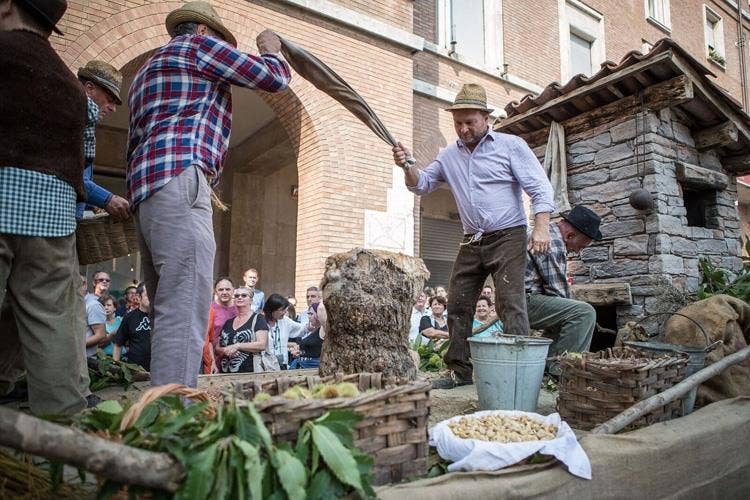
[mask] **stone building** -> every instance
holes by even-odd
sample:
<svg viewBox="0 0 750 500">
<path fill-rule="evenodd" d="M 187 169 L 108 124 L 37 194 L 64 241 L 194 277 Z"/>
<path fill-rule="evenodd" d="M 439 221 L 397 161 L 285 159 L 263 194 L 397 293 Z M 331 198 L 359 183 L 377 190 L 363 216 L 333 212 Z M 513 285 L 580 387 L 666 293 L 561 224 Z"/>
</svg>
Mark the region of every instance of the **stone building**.
<svg viewBox="0 0 750 500">
<path fill-rule="evenodd" d="M 261 29 L 269 27 L 318 56 L 359 91 L 398 139 L 414 147 L 419 166 L 423 166 L 455 137 L 450 115 L 442 110 L 466 81 L 484 84 L 499 118 L 505 105 L 529 94 L 539 94 L 550 81 L 566 81 L 575 73 L 593 74 L 605 60 L 619 60 L 630 50 L 643 48 L 668 35 L 716 72 L 717 83 L 739 98 L 743 81 L 739 49 L 732 45 L 737 38 L 736 5 L 732 0 L 638 0 L 631 2 L 612 0 L 378 0 L 211 0 L 245 51 L 254 51 L 254 38 Z M 447 282 L 461 230 L 451 192 L 442 189 L 420 200 L 403 189 L 402 173 L 392 165 L 390 150 L 342 107 L 298 77 L 293 80 L 290 91 L 277 96 L 234 90 L 234 124 L 229 161 L 220 185 L 222 199 L 232 206 L 228 213 L 216 215 L 217 254 L 216 273 L 238 279 L 247 266 L 259 269 L 261 289 L 298 294 L 319 281 L 326 256 L 358 246 L 384 248 L 422 256 L 432 273 L 431 284 Z M 124 71 L 126 85 L 150 52 L 168 41 L 163 19 L 182 1 L 124 0 L 68 0 L 69 7 L 60 24 L 65 36 L 52 35 L 51 42 L 73 71 L 95 57 L 106 60 Z M 116 192 L 123 192 L 124 148 L 128 110 L 124 106 L 99 127 L 95 178 Z M 138 256 L 134 255 L 105 265 L 116 279 L 115 288 L 138 273 Z M 709 47 L 723 57 L 724 63 L 709 58 Z M 749 24 L 747 12 L 742 17 L 746 31 Z"/>
<path fill-rule="evenodd" d="M 599 308 L 600 322 L 612 328 L 648 314 L 669 310 L 664 294 L 669 284 L 680 290 L 695 291 L 700 283 L 699 258 L 705 258 L 735 272 L 742 267 L 736 176 L 750 172 L 750 119 L 739 104 L 713 82 L 710 71 L 673 41 L 664 38 L 646 54 L 634 51 L 617 64 L 609 64 L 590 77 L 577 76 L 565 85 L 551 84 L 539 96 L 530 96 L 506 107 L 508 118 L 497 123 L 496 130 L 523 136 L 543 161 L 552 123 L 559 123 L 565 131 L 565 154 L 558 171 L 566 178 L 570 203 L 587 205 L 601 215 L 603 240 L 586 248 L 568 263 L 576 294 Z M 653 196 L 653 208 L 639 211 L 629 203 L 630 193 L 642 187 Z"/>
</svg>

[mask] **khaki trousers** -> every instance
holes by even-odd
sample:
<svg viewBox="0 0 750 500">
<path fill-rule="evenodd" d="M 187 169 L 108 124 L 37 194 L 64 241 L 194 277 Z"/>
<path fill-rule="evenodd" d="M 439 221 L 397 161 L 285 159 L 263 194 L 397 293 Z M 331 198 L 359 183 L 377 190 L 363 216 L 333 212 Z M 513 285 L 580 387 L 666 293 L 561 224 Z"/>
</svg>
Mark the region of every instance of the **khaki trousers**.
<svg viewBox="0 0 750 500">
<path fill-rule="evenodd" d="M 204 174 L 196 167 L 190 167 L 171 180 L 162 188 L 139 205 L 137 211 L 141 256 L 146 288 L 151 304 L 152 331 L 151 336 L 151 379 L 153 386 L 176 382 L 195 388 L 201 364 L 203 346 L 212 296 L 213 267 L 215 251 L 210 190 Z"/>
<path fill-rule="evenodd" d="M 86 396 L 90 394 L 88 373 L 85 356 L 85 341 L 83 301 L 77 292 L 80 286 L 75 245 L 75 235 L 55 238 L 30 237 L 6 234 L 0 234 L 0 305 L 6 300 L 15 320 L 14 324 L 6 320 L 0 333 L 0 382 L 7 393 L 25 365 L 27 374 L 30 408 L 34 414 L 65 414 L 74 413 L 86 407 Z"/>
<path fill-rule="evenodd" d="M 485 236 L 476 242 L 462 245 L 453 267 L 449 288 L 448 303 L 448 320 L 450 344 L 445 356 L 445 362 L 461 380 L 472 380 L 472 365 L 470 361 L 470 347 L 467 339 L 471 334 L 476 304 L 487 276 L 491 275 L 494 281 L 496 297 L 495 304 L 498 317 L 503 323 L 505 333 L 513 335 L 530 335 L 526 307 L 524 278 L 525 276 L 527 239 L 525 225 L 494 232 Z"/>
</svg>

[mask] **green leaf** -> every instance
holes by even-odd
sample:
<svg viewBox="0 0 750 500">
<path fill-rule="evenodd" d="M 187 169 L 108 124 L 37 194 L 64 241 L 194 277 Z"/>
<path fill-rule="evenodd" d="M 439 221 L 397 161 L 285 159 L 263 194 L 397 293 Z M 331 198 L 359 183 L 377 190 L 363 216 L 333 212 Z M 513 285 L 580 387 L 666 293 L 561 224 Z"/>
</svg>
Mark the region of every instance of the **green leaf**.
<svg viewBox="0 0 750 500">
<path fill-rule="evenodd" d="M 335 484 L 340 487 L 340 483 L 334 483 L 332 476 L 327 469 L 321 469 L 313 476 L 308 487 L 307 500 L 325 500 L 329 498 L 335 498 L 339 496 L 334 493 L 334 486 Z"/>
<path fill-rule="evenodd" d="M 153 402 L 145 407 L 136 421 L 134 425 L 135 428 L 141 430 L 146 428 L 153 424 L 156 420 L 160 413 L 158 405 Z"/>
<path fill-rule="evenodd" d="M 176 493 L 175 499 L 182 499 L 189 500 L 206 498 L 211 490 L 215 474 L 214 465 L 219 447 L 218 443 L 214 443 L 202 451 L 191 455 L 185 465 L 187 474 L 186 479 Z"/>
<path fill-rule="evenodd" d="M 283 488 L 291 500 L 303 500 L 306 498 L 305 491 L 305 486 L 307 482 L 307 475 L 305 467 L 291 452 L 283 449 L 277 449 L 274 454 L 276 469 L 276 473 Z"/>
<path fill-rule="evenodd" d="M 210 499 L 221 500 L 227 497 L 228 489 L 228 479 L 232 476 L 229 470 L 228 461 L 228 451 L 226 448 L 226 442 L 222 441 L 219 446 L 219 457 L 216 463 L 213 473 L 215 476 L 213 487 L 210 494 Z"/>
<path fill-rule="evenodd" d="M 257 500 L 261 500 L 263 496 L 262 481 L 265 471 L 265 464 L 261 462 L 260 452 L 258 448 L 243 440 L 235 438 L 234 443 L 243 454 L 245 458 L 244 462 L 244 466 L 246 477 L 246 483 L 249 487 L 250 498 Z"/>
<path fill-rule="evenodd" d="M 50 462 L 50 475 L 51 489 L 54 493 L 62 482 L 64 464 L 60 462 Z"/>
<path fill-rule="evenodd" d="M 332 410 L 315 420 L 315 425 L 322 425 L 334 432 L 341 442 L 347 447 L 353 447 L 353 431 L 357 423 L 362 420 L 362 416 L 350 410 Z"/>
<path fill-rule="evenodd" d="M 123 412 L 123 409 L 119 402 L 115 400 L 105 400 L 96 405 L 96 410 L 101 412 L 110 414 L 117 415 Z"/>
<path fill-rule="evenodd" d="M 269 452 L 273 449 L 273 444 L 272 437 L 265 425 L 261 416 L 254 407 L 250 405 L 243 408 L 243 410 L 249 414 L 255 424 L 255 428 L 257 431 L 259 440 Z"/>
<path fill-rule="evenodd" d="M 206 408 L 209 403 L 206 402 L 194 404 L 185 409 L 160 430 L 160 434 L 167 435 L 176 433 L 184 426 L 192 420 Z"/>
<path fill-rule="evenodd" d="M 97 493 L 96 500 L 106 500 L 108 499 L 120 491 L 123 485 L 119 483 L 107 479 Z"/>
<path fill-rule="evenodd" d="M 306 422 L 298 431 L 295 449 L 295 455 L 303 464 L 307 465 L 310 454 L 310 424 Z"/>
<path fill-rule="evenodd" d="M 362 491 L 362 486 L 356 462 L 350 450 L 345 447 L 338 438 L 331 430 L 324 426 L 318 425 L 312 426 L 312 435 L 313 441 L 321 456 L 326 464 L 337 478 L 343 483 L 353 487 L 358 491 Z"/>
</svg>

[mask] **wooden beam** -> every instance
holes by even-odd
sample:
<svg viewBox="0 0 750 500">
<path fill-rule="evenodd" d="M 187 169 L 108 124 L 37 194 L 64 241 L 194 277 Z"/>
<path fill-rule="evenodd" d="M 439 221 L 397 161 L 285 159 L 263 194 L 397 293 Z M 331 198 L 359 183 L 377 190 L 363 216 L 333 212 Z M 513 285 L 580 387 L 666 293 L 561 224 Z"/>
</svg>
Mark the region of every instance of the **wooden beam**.
<svg viewBox="0 0 750 500">
<path fill-rule="evenodd" d="M 566 135 L 566 142 L 569 143 L 598 131 L 600 127 L 604 127 L 618 120 L 630 119 L 640 110 L 641 104 L 639 96 L 632 95 L 580 114 L 562 122 Z M 644 90 L 644 103 L 649 109 L 657 110 L 678 105 L 686 102 L 693 98 L 694 94 L 691 80 L 683 74 L 670 80 L 652 86 Z M 544 128 L 527 134 L 520 134 L 529 144 L 532 148 L 546 142 L 548 130 Z M 501 124 L 496 130 L 504 132 L 505 124 Z"/>
<path fill-rule="evenodd" d="M 608 91 L 614 95 L 619 99 L 621 99 L 625 97 L 623 93 L 617 89 L 614 83 L 606 87 Z"/>
<path fill-rule="evenodd" d="M 729 177 L 723 173 L 695 165 L 684 162 L 678 161 L 676 168 L 676 176 L 679 181 L 688 187 L 692 187 L 700 189 L 709 189 L 724 190 L 729 184 Z"/>
<path fill-rule="evenodd" d="M 628 75 L 636 74 L 649 67 L 657 65 L 671 58 L 672 50 L 661 53 L 652 58 L 647 59 L 602 78 L 590 84 L 583 85 L 574 90 L 549 101 L 520 115 L 512 117 L 501 122 L 501 128 L 508 126 L 519 121 L 525 120 L 529 117 L 539 114 L 543 114 L 565 101 L 581 97 L 586 97 L 599 90 Z"/>
<path fill-rule="evenodd" d="M 632 297 L 629 283 L 598 283 L 594 284 L 583 284 L 571 285 L 571 294 L 574 299 L 585 302 L 595 306 L 632 305 Z"/>
<path fill-rule="evenodd" d="M 750 125 L 745 117 L 731 105 L 726 102 L 727 98 L 722 95 L 720 90 L 705 83 L 703 76 L 696 71 L 692 65 L 681 57 L 669 51 L 672 61 L 678 68 L 681 72 L 690 77 L 696 90 L 702 95 L 704 99 L 716 108 L 722 114 L 737 126 L 739 134 L 742 134 L 749 143 L 750 141 Z"/>
<path fill-rule="evenodd" d="M 739 132 L 738 128 L 733 122 L 728 120 L 716 126 L 697 132 L 693 134 L 697 150 L 703 151 L 736 143 L 738 142 Z"/>
<path fill-rule="evenodd" d="M 721 158 L 721 162 L 723 167 L 735 175 L 743 175 L 750 174 L 750 153 L 745 155 L 731 156 L 726 156 Z"/>
</svg>

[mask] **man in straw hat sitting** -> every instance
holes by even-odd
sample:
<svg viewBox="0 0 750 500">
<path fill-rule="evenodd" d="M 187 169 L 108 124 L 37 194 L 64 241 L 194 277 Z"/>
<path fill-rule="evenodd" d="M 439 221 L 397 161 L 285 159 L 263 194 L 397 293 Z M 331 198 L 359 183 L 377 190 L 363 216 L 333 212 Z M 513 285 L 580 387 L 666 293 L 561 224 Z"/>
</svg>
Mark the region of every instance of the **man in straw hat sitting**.
<svg viewBox="0 0 750 500">
<path fill-rule="evenodd" d="M 593 241 L 603 239 L 599 227 L 601 219 L 596 213 L 586 207 L 578 205 L 567 213 L 561 215 L 561 219 L 550 226 L 551 242 L 550 251 L 542 254 L 529 254 L 525 280 L 529 321 L 531 328 L 544 331 L 546 336 L 554 340 L 549 349 L 549 358 L 555 357 L 566 351 L 573 352 L 589 351 L 596 322 L 596 312 L 590 304 L 570 298 L 570 289 L 567 279 L 567 254 L 581 251 Z M 559 378 L 560 373 L 559 361 L 554 360 L 547 363 L 547 372 L 555 378 Z"/>
<path fill-rule="evenodd" d="M 123 220 L 130 216 L 129 205 L 127 200 L 110 192 L 93 181 L 93 171 L 96 149 L 96 128 L 100 120 L 115 111 L 117 105 L 121 105 L 120 90 L 122 83 L 122 75 L 117 69 L 104 61 L 92 60 L 78 70 L 78 77 L 87 96 L 88 107 L 87 114 L 87 125 L 84 131 L 84 148 L 85 162 L 84 181 L 87 197 L 87 202 L 78 204 L 76 217 L 81 219 L 87 204 L 105 210 L 116 219 Z"/>
<path fill-rule="evenodd" d="M 86 368 L 84 330 L 78 326 L 83 316 L 83 305 L 78 296 L 79 282 L 75 240 L 75 221 L 76 200 L 84 198 L 83 174 L 84 162 L 82 146 L 86 112 L 86 97 L 79 83 L 52 47 L 48 39 L 52 31 L 62 34 L 56 26 L 68 6 L 64 0 L 0 0 L 0 84 L 2 88 L 2 112 L 0 116 L 0 275 L 0 305 L 6 299 L 15 318 L 14 325 L 0 332 L 0 397 L 19 392 L 14 386 L 16 376 L 26 367 L 30 410 L 37 414 L 74 413 L 86 407 L 89 381 Z"/>
<path fill-rule="evenodd" d="M 128 194 L 138 222 L 145 283 L 151 301 L 153 322 L 151 380 L 156 385 L 175 382 L 195 387 L 202 357 L 202 349 L 212 293 L 212 280 L 215 249 L 211 202 L 211 186 L 217 183 L 227 153 L 231 126 L 231 85 L 274 92 L 284 90 L 291 79 L 289 66 L 278 56 L 281 46 L 279 38 L 267 29 L 255 39 L 261 56 L 249 55 L 236 49 L 236 40 L 213 8 L 206 2 L 196 1 L 187 3 L 169 14 L 166 20 L 167 31 L 173 37 L 168 44 L 158 49 L 136 74 L 129 95 L 130 119 L 126 177 Z"/>
<path fill-rule="evenodd" d="M 521 138 L 492 131 L 485 90 L 477 84 L 465 84 L 456 96 L 454 104 L 449 107 L 458 139 L 439 153 L 436 159 L 421 171 L 406 161 L 412 154 L 400 143 L 393 148 L 395 163 L 404 169 L 406 186 L 415 194 L 424 195 L 434 191 L 443 181 L 451 189 L 457 204 L 465 235 L 453 268 L 449 286 L 448 317 L 451 344 L 445 356 L 445 360 L 457 384 L 471 383 L 472 373 L 467 337 L 471 335 L 475 305 L 487 276 L 492 275 L 495 286 L 495 308 L 506 333 L 513 335 L 530 335 L 524 289 L 524 270 L 526 266 L 526 216 L 522 200 L 522 190 L 531 197 L 535 218 L 534 229 L 528 241 L 528 249 L 535 253 L 545 253 L 550 245 L 549 216 L 554 210 L 553 189 L 535 155 Z"/>
</svg>

